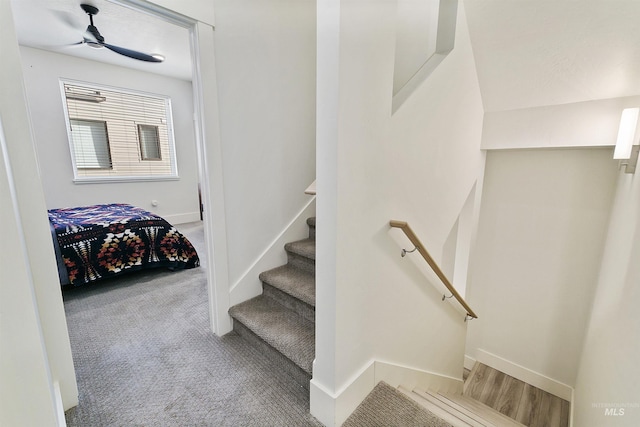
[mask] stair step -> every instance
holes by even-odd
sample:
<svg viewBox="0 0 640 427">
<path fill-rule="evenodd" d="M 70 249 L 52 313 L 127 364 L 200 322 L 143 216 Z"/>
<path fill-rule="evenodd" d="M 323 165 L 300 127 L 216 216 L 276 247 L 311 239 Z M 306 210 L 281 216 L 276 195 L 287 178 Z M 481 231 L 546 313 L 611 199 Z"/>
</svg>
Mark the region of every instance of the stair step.
<svg viewBox="0 0 640 427">
<path fill-rule="evenodd" d="M 455 425 L 452 420 L 461 422 L 461 426 L 488 427 L 523 427 L 523 425 L 474 399 L 453 393 L 443 393 L 415 389 L 410 393 L 419 398 L 415 401 L 421 401 L 429 409 L 433 411 L 434 406 L 447 413 L 454 418 L 441 416 L 442 412 L 436 412 L 442 417 Z M 402 392 L 407 392 L 406 388 Z"/>
<path fill-rule="evenodd" d="M 309 259 L 315 261 L 315 240 L 308 238 L 301 240 L 297 241 L 288 243 L 285 244 L 285 249 L 286 251 Z"/>
<path fill-rule="evenodd" d="M 435 414 L 428 410 L 399 390 L 380 380 L 370 393 L 344 422 L 341 427 L 383 426 L 406 427 L 451 427 L 451 424 L 440 418 Z"/>
<path fill-rule="evenodd" d="M 523 427 L 524 425 L 509 417 L 490 407 L 475 399 L 461 395 L 452 393 L 438 393 L 441 399 L 448 400 L 452 404 L 466 409 L 466 410 L 475 414 L 479 417 L 495 426 L 518 427 Z"/>
<path fill-rule="evenodd" d="M 311 217 L 306 220 L 309 230 L 309 238 L 314 239 L 315 239 L 316 233 L 316 217 Z"/>
<path fill-rule="evenodd" d="M 288 264 L 264 272 L 259 275 L 261 281 L 266 283 L 302 301 L 311 306 L 315 307 L 315 276 L 306 271 L 300 269 L 294 266 Z"/>
<path fill-rule="evenodd" d="M 413 392 L 419 395 L 431 399 L 434 403 L 439 405 L 444 409 L 452 413 L 458 413 L 467 419 L 468 419 L 470 424 L 476 426 L 494 426 L 491 422 L 486 420 L 477 414 L 463 406 L 447 398 L 442 394 L 430 391 L 424 391 L 417 389 Z"/>
<path fill-rule="evenodd" d="M 285 250 L 286 250 L 289 263 L 310 273 L 315 273 L 315 239 L 308 238 L 302 240 L 285 244 Z"/>
<path fill-rule="evenodd" d="M 241 323 L 259 338 L 284 356 L 309 375 L 312 373 L 312 365 L 315 355 L 315 324 L 266 296 L 259 296 L 232 307 L 228 312 L 234 319 L 234 329 L 236 321 Z"/>
<path fill-rule="evenodd" d="M 482 369 L 483 365 L 479 363 L 475 363 L 463 385 L 463 395 L 469 394 L 469 388 L 474 386 L 475 383 L 479 382 L 478 375 L 483 374 L 478 370 Z"/>
<path fill-rule="evenodd" d="M 500 417 L 495 418 L 490 407 L 488 412 L 485 408 L 477 407 L 469 407 L 469 404 L 461 401 L 456 401 L 456 395 L 452 394 L 428 392 L 435 398 L 452 408 L 452 410 L 460 412 L 470 417 L 484 426 L 495 426 L 505 425 L 510 420 L 505 420 Z M 463 397 L 460 394 L 459 397 Z"/>
<path fill-rule="evenodd" d="M 468 427 L 474 425 L 466 422 L 460 418 L 420 395 L 419 395 L 404 387 L 400 386 L 398 390 L 417 403 L 440 418 L 449 423 L 455 427 Z"/>
<path fill-rule="evenodd" d="M 288 264 L 266 271 L 260 274 L 260 279 L 263 283 L 264 294 L 274 299 L 286 307 L 293 310 L 297 313 L 309 320 L 315 321 L 315 276 L 309 272 L 289 264 Z"/>
</svg>

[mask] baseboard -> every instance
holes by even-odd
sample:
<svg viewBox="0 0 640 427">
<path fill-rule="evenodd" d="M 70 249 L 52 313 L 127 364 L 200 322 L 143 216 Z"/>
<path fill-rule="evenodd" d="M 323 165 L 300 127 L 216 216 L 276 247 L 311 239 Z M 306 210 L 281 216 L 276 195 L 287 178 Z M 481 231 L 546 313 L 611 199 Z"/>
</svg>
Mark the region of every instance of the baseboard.
<svg viewBox="0 0 640 427">
<path fill-rule="evenodd" d="M 409 389 L 419 388 L 426 390 L 428 389 L 436 391 L 458 393 L 462 393 L 463 383 L 462 379 L 432 372 L 381 361 L 375 361 L 375 381 L 376 385 L 380 381 L 384 381 L 394 387 L 401 385 Z"/>
<path fill-rule="evenodd" d="M 464 358 L 464 368 L 465 368 L 472 371 L 473 367 L 477 361 L 477 360 L 467 355 L 465 355 Z"/>
<path fill-rule="evenodd" d="M 234 284 L 230 288 L 230 307 L 259 295 L 262 293 L 262 287 L 259 278 L 259 274 L 265 271 L 279 266 L 286 263 L 286 253 L 284 249 L 285 243 L 301 239 L 308 235 L 309 230 L 306 221 L 307 218 L 315 215 L 315 197 L 309 200 L 304 206 L 269 245 L 265 249 L 254 261 Z"/>
<path fill-rule="evenodd" d="M 402 385 L 410 389 L 417 388 L 448 392 L 462 393 L 463 382 L 461 379 L 383 361 L 371 361 L 364 366 L 351 380 L 336 393 L 332 394 L 316 381 L 312 379 L 310 386 L 311 408 L 311 414 L 328 427 L 340 426 L 366 397 L 373 389 L 378 382 L 383 381 L 394 387 Z"/>
<path fill-rule="evenodd" d="M 340 426 L 375 387 L 375 362 L 371 361 L 364 366 L 343 388 L 336 393 L 332 393 L 314 379 L 311 380 L 310 387 L 310 412 L 315 417 L 324 425 L 328 427 Z"/>
<path fill-rule="evenodd" d="M 336 402 L 335 404 L 336 397 L 322 385 L 313 379 L 310 382 L 310 388 L 309 392 L 310 396 L 310 413 L 326 427 L 333 427 L 340 424 L 336 424 L 335 409 Z"/>
<path fill-rule="evenodd" d="M 506 374 L 545 391 L 568 401 L 572 403 L 572 398 L 573 388 L 570 386 L 555 380 L 544 375 L 524 367 L 481 349 L 477 349 L 477 361 L 505 373 Z"/>
<path fill-rule="evenodd" d="M 169 215 L 163 215 L 162 217 L 168 222 L 173 225 L 183 224 L 193 222 L 200 221 L 200 212 L 188 212 L 190 213 L 185 213 Z"/>
</svg>

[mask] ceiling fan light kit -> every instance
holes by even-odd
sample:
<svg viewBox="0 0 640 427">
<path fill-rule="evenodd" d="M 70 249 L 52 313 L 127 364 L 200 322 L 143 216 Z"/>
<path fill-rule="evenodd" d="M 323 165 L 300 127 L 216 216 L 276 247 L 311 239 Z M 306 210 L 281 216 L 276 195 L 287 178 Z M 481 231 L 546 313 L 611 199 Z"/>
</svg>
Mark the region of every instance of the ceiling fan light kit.
<svg viewBox="0 0 640 427">
<path fill-rule="evenodd" d="M 81 4 L 80 6 L 89 17 L 90 22 L 83 37 L 81 44 L 86 44 L 93 48 L 106 48 L 116 53 L 135 59 L 147 62 L 156 63 L 164 62 L 165 56 L 156 53 L 151 55 L 106 43 L 104 38 L 94 24 L 93 17 L 99 13 L 99 9 L 93 5 L 85 4 Z"/>
</svg>

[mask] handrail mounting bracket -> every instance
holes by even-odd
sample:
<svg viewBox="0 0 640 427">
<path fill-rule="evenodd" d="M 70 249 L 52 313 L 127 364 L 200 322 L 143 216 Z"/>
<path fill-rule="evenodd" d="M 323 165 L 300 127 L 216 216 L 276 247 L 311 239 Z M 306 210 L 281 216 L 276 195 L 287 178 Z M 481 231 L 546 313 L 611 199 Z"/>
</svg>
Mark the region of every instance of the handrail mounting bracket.
<svg viewBox="0 0 640 427">
<path fill-rule="evenodd" d="M 416 245 L 413 250 L 407 250 L 403 248 L 401 251 L 401 257 L 405 257 L 407 253 L 412 253 L 419 249 L 418 248 Z"/>
<path fill-rule="evenodd" d="M 443 294 L 442 299 L 443 302 L 446 299 L 451 298 L 455 295 L 451 294 L 450 296 L 446 296 L 446 294 Z"/>
</svg>

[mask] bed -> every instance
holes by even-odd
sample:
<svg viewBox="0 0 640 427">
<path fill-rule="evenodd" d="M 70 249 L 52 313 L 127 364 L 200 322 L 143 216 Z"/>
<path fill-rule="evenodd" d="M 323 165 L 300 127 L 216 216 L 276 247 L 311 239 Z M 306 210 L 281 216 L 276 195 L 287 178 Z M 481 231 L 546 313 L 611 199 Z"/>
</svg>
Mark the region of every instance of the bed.
<svg viewBox="0 0 640 427">
<path fill-rule="evenodd" d="M 48 211 L 61 285 L 80 285 L 138 270 L 161 267 L 173 270 L 196 268 L 200 263 L 197 253 L 191 242 L 173 226 L 161 217 L 140 208 L 126 204 L 105 204 L 99 205 L 58 209 L 52 209 Z"/>
</svg>

